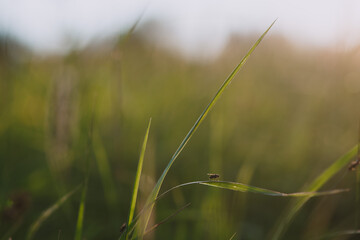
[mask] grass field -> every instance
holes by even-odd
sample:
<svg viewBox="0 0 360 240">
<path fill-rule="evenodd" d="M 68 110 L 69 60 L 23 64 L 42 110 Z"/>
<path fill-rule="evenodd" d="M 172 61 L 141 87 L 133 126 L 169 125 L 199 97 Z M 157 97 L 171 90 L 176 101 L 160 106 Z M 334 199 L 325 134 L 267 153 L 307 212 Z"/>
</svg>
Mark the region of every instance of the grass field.
<svg viewBox="0 0 360 240">
<path fill-rule="evenodd" d="M 144 157 L 134 217 L 148 203 L 154 187 L 177 148 L 224 81 L 247 52 L 259 36 L 233 36 L 220 56 L 210 61 L 190 60 L 156 42 L 144 41 L 142 33 L 134 32 L 125 41 L 123 35 L 115 42 L 99 44 L 61 56 L 36 56 L 22 48 L 3 40 L 0 51 L 0 206 L 2 213 L 0 227 L 0 239 L 73 239 L 119 239 L 123 223 L 130 223 L 128 218 L 142 145 Z M 349 191 L 315 198 L 271 196 L 253 193 L 254 189 L 247 187 L 242 192 L 196 184 L 177 188 L 156 201 L 151 217 L 141 221 L 150 228 L 169 216 L 173 216 L 146 235 L 146 239 L 356 239 L 357 221 L 356 172 L 348 171 L 347 166 L 356 154 L 359 133 L 360 71 L 358 65 L 360 58 L 360 49 L 323 49 L 293 45 L 282 37 L 271 34 L 271 29 L 216 104 L 173 164 L 159 190 L 160 194 L 173 187 L 188 182 L 208 180 L 207 172 L 220 174 L 218 185 L 223 181 L 236 182 L 284 193 L 323 191 L 337 189 L 349 189 Z M 300 206 L 288 225 L 284 223 L 296 206 Z M 139 228 L 132 235 L 127 233 L 123 237 L 132 238 L 143 231 Z M 322 175 L 323 185 L 312 181 Z M 148 137 L 143 140 L 151 117 Z M 83 204 L 83 213 L 79 213 L 79 203 Z M 329 170 L 333 162 L 338 164 Z"/>
</svg>

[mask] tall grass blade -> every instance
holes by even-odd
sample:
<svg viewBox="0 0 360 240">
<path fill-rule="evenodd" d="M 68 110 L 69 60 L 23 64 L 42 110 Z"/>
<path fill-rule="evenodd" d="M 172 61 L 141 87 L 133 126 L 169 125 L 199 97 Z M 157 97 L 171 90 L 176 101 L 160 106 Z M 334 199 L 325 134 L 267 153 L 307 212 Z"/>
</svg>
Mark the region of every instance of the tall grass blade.
<svg viewBox="0 0 360 240">
<path fill-rule="evenodd" d="M 104 191 L 105 197 L 109 206 L 113 206 L 116 202 L 117 196 L 115 188 L 115 184 L 114 184 L 109 161 L 104 144 L 98 131 L 94 131 L 93 143 L 93 147 L 95 158 L 102 182 L 103 187 Z"/>
<path fill-rule="evenodd" d="M 224 91 L 245 63 L 251 54 L 256 48 L 268 32 L 275 22 L 276 19 L 260 37 L 250 49 L 240 62 L 231 73 L 228 77 L 223 83 L 213 98 L 199 117 L 193 126 L 183 140 L 171 158 L 168 164 L 162 173 L 155 186 L 152 191 L 147 200 L 147 204 L 152 204 L 157 197 L 163 182 L 166 176 L 172 165 L 176 159 L 182 151 L 197 129 L 213 107 Z M 144 228 L 140 231 L 145 231 L 152 211 L 153 206 L 151 206 L 149 210 L 144 216 L 144 226 L 141 227 Z"/>
<path fill-rule="evenodd" d="M 84 219 L 85 208 L 85 204 L 87 192 L 88 184 L 90 173 L 90 163 L 91 151 L 93 143 L 93 130 L 95 115 L 95 103 L 93 107 L 91 115 L 90 124 L 87 141 L 87 146 L 85 154 L 86 165 L 85 168 L 85 175 L 84 182 L 82 190 L 80 203 L 79 208 L 77 221 L 75 233 L 75 240 L 81 240 L 82 238 L 83 223 Z M 96 94 L 94 103 L 98 101 L 96 101 L 98 96 L 98 94 L 97 96 Z"/>
<path fill-rule="evenodd" d="M 50 217 L 58 208 L 72 196 L 75 192 L 79 190 L 80 186 L 78 186 L 73 190 L 68 193 L 62 197 L 56 202 L 42 213 L 37 220 L 33 223 L 29 229 L 26 239 L 29 240 L 31 240 L 44 221 Z"/>
<path fill-rule="evenodd" d="M 319 176 L 310 184 L 311 185 L 304 190 L 310 192 L 314 192 L 319 189 L 337 173 L 350 162 L 353 157 L 356 156 L 357 150 L 357 145 L 354 147 L 344 155 L 337 160 L 330 166 Z M 279 240 L 285 232 L 289 225 L 292 220 L 303 206 L 310 198 L 310 195 L 302 198 L 296 199 L 291 202 L 288 209 L 275 227 L 276 227 L 275 231 L 272 237 L 273 240 Z"/>
<path fill-rule="evenodd" d="M 151 124 L 151 117 L 149 121 L 149 122 L 144 139 L 141 150 L 139 160 L 136 174 L 133 191 L 131 202 L 129 215 L 128 220 L 128 226 L 130 225 L 133 219 L 134 214 L 136 205 L 138 191 L 140 179 L 142 171 L 144 157 L 148 139 L 149 132 Z"/>
<path fill-rule="evenodd" d="M 87 191 L 88 183 L 88 176 L 87 174 L 82 190 L 80 204 L 78 214 L 77 223 L 76 225 L 75 240 L 81 240 L 82 238 L 83 220 L 84 219 L 85 205 Z"/>
</svg>

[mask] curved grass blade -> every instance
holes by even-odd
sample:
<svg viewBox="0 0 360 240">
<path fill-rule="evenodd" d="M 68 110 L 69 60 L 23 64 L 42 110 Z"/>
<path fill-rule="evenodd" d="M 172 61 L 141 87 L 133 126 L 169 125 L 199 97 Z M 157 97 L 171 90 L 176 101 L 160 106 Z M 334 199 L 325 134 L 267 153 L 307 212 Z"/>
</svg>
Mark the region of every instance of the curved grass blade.
<svg viewBox="0 0 360 240">
<path fill-rule="evenodd" d="M 139 186 L 140 179 L 142 171 L 143 162 L 145 154 L 149 132 L 151 124 L 151 117 L 149 121 L 149 122 L 144 139 L 141 150 L 139 160 L 136 174 L 133 191 L 131 202 L 129 215 L 128 220 L 128 226 L 130 225 L 133 219 L 136 203 L 137 199 L 137 195 Z M 128 235 L 125 237 L 128 238 Z"/>
<path fill-rule="evenodd" d="M 317 191 L 307 192 L 285 193 L 280 192 L 249 185 L 241 183 L 226 181 L 213 181 L 198 181 L 190 182 L 178 185 L 168 190 L 160 195 L 157 200 L 162 197 L 169 192 L 178 188 L 189 185 L 197 184 L 214 187 L 226 189 L 234 191 L 243 192 L 248 192 L 270 196 L 283 197 L 302 197 L 307 196 L 311 197 L 329 195 L 336 194 L 348 191 L 348 189 L 337 189 L 328 191 L 316 192 Z"/>
<path fill-rule="evenodd" d="M 184 183 L 171 188 L 161 194 L 155 199 L 153 203 L 146 205 L 143 210 L 145 211 L 167 194 L 173 190 L 186 186 L 191 185 L 197 184 L 207 186 L 219 188 L 226 189 L 239 192 L 247 192 L 266 195 L 276 197 L 315 197 L 336 194 L 342 193 L 348 191 L 348 189 L 337 189 L 328 191 L 314 192 L 305 192 L 285 193 L 258 187 L 236 182 L 222 181 L 213 181 L 196 181 Z M 137 217 L 129 224 L 127 230 L 128 234 L 132 232 L 137 224 L 139 219 L 139 215 L 140 215 L 144 212 L 141 211 Z M 145 235 L 150 230 L 148 230 L 143 234 Z"/>
<path fill-rule="evenodd" d="M 342 231 L 330 233 L 318 238 L 316 238 L 316 240 L 325 239 L 332 239 L 342 236 L 356 235 L 360 234 L 360 230 L 344 230 L 346 231 Z"/>
<path fill-rule="evenodd" d="M 240 62 L 235 68 L 224 82 L 208 105 L 207 106 L 183 140 L 171 158 L 168 164 L 162 173 L 151 193 L 148 198 L 146 204 L 152 204 L 157 197 L 163 182 L 166 176 L 172 165 L 193 135 L 199 126 L 206 117 L 217 101 L 223 93 L 226 88 L 231 82 L 232 80 L 243 66 L 251 54 L 256 48 L 274 24 L 276 20 L 275 20 L 254 44 Z M 140 231 L 145 232 L 152 210 L 152 205 L 144 216 L 144 225 Z"/>
<path fill-rule="evenodd" d="M 50 217 L 57 209 L 77 191 L 79 190 L 80 186 L 78 186 L 73 190 L 68 193 L 62 197 L 54 204 L 43 212 L 39 217 L 31 226 L 29 229 L 26 239 L 29 240 L 31 240 L 37 231 L 44 221 Z"/>
<path fill-rule="evenodd" d="M 310 192 L 314 192 L 319 189 L 337 173 L 350 162 L 353 157 L 356 156 L 357 150 L 357 145 L 354 147 L 344 155 L 337 160 L 330 166 L 319 176 L 311 183 L 309 187 L 304 190 Z M 290 203 L 288 210 L 284 214 L 277 225 L 274 233 L 272 237 L 273 240 L 279 240 L 285 232 L 290 223 L 297 213 L 302 207 L 310 198 L 309 196 L 305 196 L 305 197 L 297 199 Z"/>
<path fill-rule="evenodd" d="M 339 189 L 327 191 L 319 192 L 314 191 L 308 192 L 285 193 L 275 191 L 257 187 L 244 184 L 240 183 L 224 181 L 202 181 L 198 182 L 194 182 L 203 185 L 220 188 L 236 191 L 243 192 L 248 192 L 266 195 L 270 196 L 285 197 L 302 197 L 307 196 L 311 197 L 327 195 L 328 195 L 341 193 L 349 190 L 345 189 Z"/>
<path fill-rule="evenodd" d="M 312 197 L 316 197 L 320 196 L 337 194 L 348 191 L 348 189 L 338 189 L 326 191 L 316 192 L 306 192 L 284 193 L 280 192 L 249 185 L 241 183 L 236 182 L 224 181 L 213 181 L 196 181 L 184 183 L 171 188 L 161 194 L 156 198 L 152 204 L 154 204 L 163 197 L 171 191 L 185 186 L 197 184 L 202 185 L 225 189 L 241 192 L 247 192 L 266 195 L 268 196 L 281 197 L 306 197 L 304 196 Z M 143 212 L 142 210 L 137 217 L 129 224 L 127 230 L 129 234 L 134 230 L 135 226 L 138 222 L 139 217 Z M 143 210 L 145 211 L 152 205 L 150 204 L 145 206 Z M 149 230 L 145 231 L 148 232 Z"/>
</svg>

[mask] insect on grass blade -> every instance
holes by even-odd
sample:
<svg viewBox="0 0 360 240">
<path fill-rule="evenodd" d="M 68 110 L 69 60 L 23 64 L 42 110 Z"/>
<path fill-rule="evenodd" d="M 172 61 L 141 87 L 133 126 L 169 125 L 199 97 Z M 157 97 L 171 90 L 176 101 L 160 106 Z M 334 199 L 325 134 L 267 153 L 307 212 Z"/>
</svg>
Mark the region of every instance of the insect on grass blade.
<svg viewBox="0 0 360 240">
<path fill-rule="evenodd" d="M 146 202 L 146 206 L 147 205 L 151 204 L 149 210 L 144 213 L 143 220 L 143 226 L 141 226 L 140 231 L 145 232 L 148 222 L 150 218 L 153 206 L 153 202 L 154 202 L 158 195 L 163 182 L 172 165 L 184 148 L 200 125 L 206 117 L 217 101 L 222 95 L 227 86 L 229 85 L 236 75 L 246 62 L 249 57 L 259 44 L 274 24 L 276 20 L 275 20 L 260 37 L 254 44 L 240 62 L 234 69 L 228 77 L 223 83 L 215 95 L 196 121 L 183 140 L 180 144 L 162 173 Z"/>
</svg>

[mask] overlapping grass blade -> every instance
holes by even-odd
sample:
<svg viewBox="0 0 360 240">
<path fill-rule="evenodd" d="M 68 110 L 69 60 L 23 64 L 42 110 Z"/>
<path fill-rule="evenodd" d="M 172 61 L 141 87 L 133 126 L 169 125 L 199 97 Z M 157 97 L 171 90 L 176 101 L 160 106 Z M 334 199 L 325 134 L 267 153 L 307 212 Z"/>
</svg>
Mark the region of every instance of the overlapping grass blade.
<svg viewBox="0 0 360 240">
<path fill-rule="evenodd" d="M 352 158 L 356 155 L 357 151 L 357 145 L 354 147 L 344 155 L 341 157 L 330 166 L 319 176 L 310 184 L 311 185 L 304 190 L 310 192 L 315 192 L 319 189 L 337 173 L 350 162 Z M 273 240 L 277 240 L 281 238 L 290 223 L 297 213 L 302 207 L 310 198 L 310 196 L 305 196 L 305 197 L 293 200 L 290 204 L 289 207 L 282 217 L 279 222 L 275 227 L 275 231 L 272 237 Z"/>
<path fill-rule="evenodd" d="M 218 91 L 202 113 L 188 133 L 183 140 L 171 158 L 168 164 L 162 173 L 155 186 L 152 191 L 147 200 L 147 204 L 152 204 L 157 197 L 163 182 L 166 176 L 172 165 L 193 135 L 202 122 L 213 107 L 214 105 L 223 93 L 226 88 L 231 82 L 231 81 L 242 67 L 245 63 L 251 54 L 262 40 L 268 32 L 275 22 L 276 19 L 260 37 L 250 49 L 240 62 L 224 82 Z M 149 210 L 144 214 L 144 224 L 141 231 L 145 232 L 152 210 L 152 205 Z"/>
<path fill-rule="evenodd" d="M 144 139 L 141 150 L 139 160 L 136 174 L 133 191 L 131 202 L 129 215 L 128 220 L 128 226 L 130 225 L 133 219 L 137 199 L 137 195 L 139 186 L 140 179 L 142 171 L 143 162 L 145 154 L 149 132 L 151 124 L 151 117 L 149 121 L 149 122 Z"/>
<path fill-rule="evenodd" d="M 26 240 L 31 240 L 39 228 L 46 219 L 47 219 L 65 202 L 77 191 L 79 190 L 80 186 L 78 186 L 73 190 L 68 193 L 62 197 L 56 202 L 42 213 L 37 220 L 33 223 L 29 229 Z"/>
</svg>

